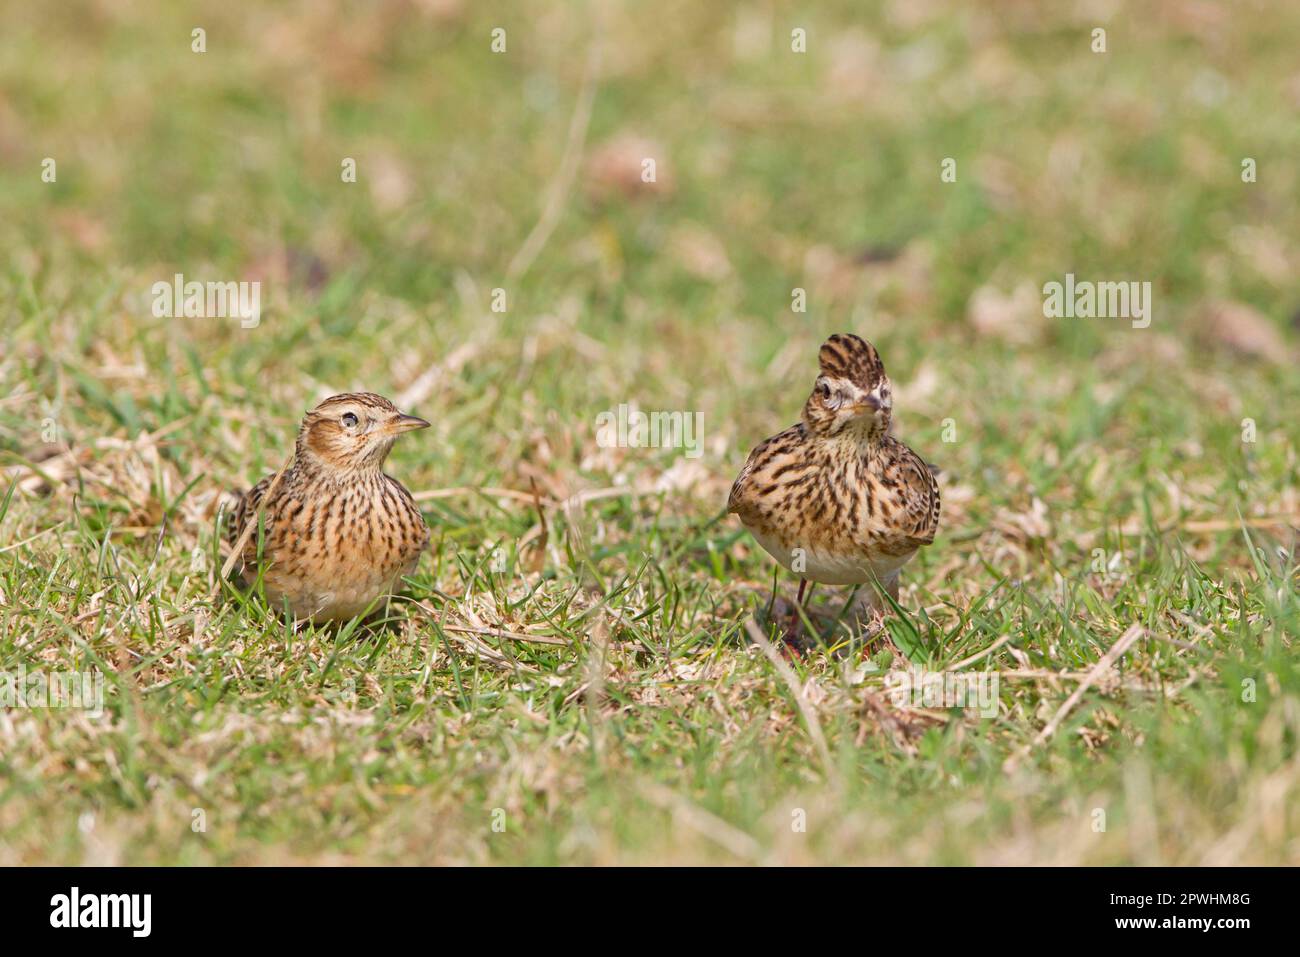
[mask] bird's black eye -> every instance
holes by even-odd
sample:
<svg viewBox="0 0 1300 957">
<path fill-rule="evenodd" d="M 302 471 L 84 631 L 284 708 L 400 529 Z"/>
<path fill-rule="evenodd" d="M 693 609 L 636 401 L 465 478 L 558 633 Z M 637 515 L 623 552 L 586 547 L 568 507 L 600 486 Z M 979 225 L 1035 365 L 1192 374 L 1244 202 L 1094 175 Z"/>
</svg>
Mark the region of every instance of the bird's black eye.
<svg viewBox="0 0 1300 957">
<path fill-rule="evenodd" d="M 820 383 L 817 388 L 817 392 L 821 397 L 826 398 L 830 396 L 830 389 L 828 383 Z"/>
<path fill-rule="evenodd" d="M 358 423 L 358 419 L 356 415 L 350 412 L 348 412 L 341 417 L 341 421 L 344 426 L 348 428 L 354 428 Z"/>
</svg>

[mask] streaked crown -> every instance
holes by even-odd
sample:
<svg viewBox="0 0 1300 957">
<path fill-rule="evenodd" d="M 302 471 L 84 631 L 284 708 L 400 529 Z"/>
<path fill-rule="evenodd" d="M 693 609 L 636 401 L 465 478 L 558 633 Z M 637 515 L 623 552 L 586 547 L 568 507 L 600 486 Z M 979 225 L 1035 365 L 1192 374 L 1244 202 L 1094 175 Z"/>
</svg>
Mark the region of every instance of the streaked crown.
<svg viewBox="0 0 1300 957">
<path fill-rule="evenodd" d="M 868 342 L 857 335 L 840 333 L 833 335 L 822 345 L 819 355 L 821 373 L 829 377 L 847 380 L 865 391 L 870 391 L 876 388 L 885 377 L 885 371 L 877 350 Z"/>
<path fill-rule="evenodd" d="M 383 414 L 390 414 L 398 412 L 398 408 L 388 399 L 378 394 L 366 392 L 336 394 L 325 399 L 307 413 L 308 417 L 315 415 L 328 415 L 334 410 L 344 407 L 354 407 Z"/>
</svg>

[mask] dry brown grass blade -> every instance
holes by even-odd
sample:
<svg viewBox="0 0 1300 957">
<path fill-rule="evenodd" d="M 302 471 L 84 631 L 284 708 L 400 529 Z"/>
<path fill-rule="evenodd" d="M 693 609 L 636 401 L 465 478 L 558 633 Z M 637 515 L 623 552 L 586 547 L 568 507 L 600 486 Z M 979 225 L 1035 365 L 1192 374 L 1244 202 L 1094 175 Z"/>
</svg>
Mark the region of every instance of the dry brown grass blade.
<svg viewBox="0 0 1300 957">
<path fill-rule="evenodd" d="M 1300 515 L 1275 515 L 1250 518 L 1174 521 L 1158 526 L 1156 530 L 1161 534 L 1180 532 L 1198 534 L 1239 530 L 1243 527 L 1263 529 L 1281 527 L 1289 527 L 1300 528 Z M 1136 537 L 1148 531 L 1150 526 L 1139 521 L 1129 521 L 1119 527 L 1120 534 L 1129 537 Z"/>
<path fill-rule="evenodd" d="M 530 478 L 531 489 L 534 497 L 534 507 L 537 513 L 540 532 L 534 546 L 535 550 L 529 564 L 529 569 L 534 573 L 540 573 L 544 566 L 546 550 L 549 539 L 549 530 L 536 481 Z"/>
<path fill-rule="evenodd" d="M 25 539 L 0 548 L 0 554 L 17 549 L 45 535 L 62 527 L 66 520 L 61 520 L 39 531 Z"/>
<path fill-rule="evenodd" d="M 596 15 L 593 19 L 594 34 L 590 44 L 582 83 L 571 119 L 564 153 L 558 170 L 550 188 L 543 211 L 534 227 L 507 267 L 507 276 L 513 280 L 519 279 L 527 272 L 558 224 L 578 170 L 595 99 L 596 79 L 600 71 L 604 25 L 601 6 L 597 4 Z"/>
<path fill-rule="evenodd" d="M 211 593 L 214 598 L 219 591 L 222 582 L 226 580 L 241 557 L 243 550 L 260 523 L 260 517 L 266 504 L 273 496 L 286 472 L 293 462 L 293 457 L 291 454 L 276 475 L 259 503 L 256 513 L 252 516 L 237 540 L 220 573 Z"/>
<path fill-rule="evenodd" d="M 478 636 L 486 634 L 501 637 L 516 637 L 484 627 L 469 627 L 448 625 L 445 621 L 446 615 L 439 616 L 435 611 L 423 602 L 416 599 L 408 598 L 407 602 L 422 612 L 435 626 L 443 631 L 462 636 L 456 640 L 480 659 L 500 669 L 526 672 L 536 674 L 539 670 L 531 665 L 516 660 L 512 656 L 481 641 Z"/>
<path fill-rule="evenodd" d="M 1145 634 L 1145 628 L 1134 622 L 1095 665 L 1030 744 L 1024 746 L 1007 758 L 1002 765 L 1005 772 L 1013 772 L 1020 762 L 1034 748 L 1049 740 L 1069 713 L 1075 708 L 1085 693 L 1140 638 Z"/>
<path fill-rule="evenodd" d="M 613 498 L 639 495 L 638 489 L 625 486 L 612 486 L 604 488 L 585 490 L 561 499 L 540 495 L 535 489 L 531 491 L 494 487 L 459 486 L 413 492 L 413 499 L 418 502 L 477 495 L 509 499 L 530 504 L 541 504 L 547 508 L 558 509 L 577 508 L 589 502 Z"/>
<path fill-rule="evenodd" d="M 834 764 L 817 715 L 807 698 L 796 675 L 774 646 L 751 619 L 746 622 L 746 629 L 751 638 L 772 664 L 794 697 L 810 736 L 818 752 L 826 777 L 838 786 L 839 780 L 838 771 Z"/>
<path fill-rule="evenodd" d="M 530 503 L 535 500 L 535 495 L 531 493 L 512 489 L 489 487 L 475 487 L 461 486 L 415 492 L 412 497 L 417 502 L 476 495 L 481 495 L 498 498 L 507 498 L 523 502 Z"/>
<path fill-rule="evenodd" d="M 993 644 L 987 648 L 959 662 L 948 666 L 945 670 L 951 672 L 959 671 L 964 668 L 990 655 L 999 648 L 1011 640 L 1013 636 L 1009 634 L 999 639 Z"/>
<path fill-rule="evenodd" d="M 443 629 L 447 631 L 501 638 L 511 640 L 559 646 L 569 646 L 569 641 L 551 636 L 544 636 L 487 628 L 478 628 L 443 624 Z"/>
<path fill-rule="evenodd" d="M 753 862 L 759 861 L 762 853 L 761 845 L 755 838 L 662 785 L 652 784 L 643 792 L 647 800 L 671 814 L 674 820 L 681 823 L 738 858 Z"/>
</svg>

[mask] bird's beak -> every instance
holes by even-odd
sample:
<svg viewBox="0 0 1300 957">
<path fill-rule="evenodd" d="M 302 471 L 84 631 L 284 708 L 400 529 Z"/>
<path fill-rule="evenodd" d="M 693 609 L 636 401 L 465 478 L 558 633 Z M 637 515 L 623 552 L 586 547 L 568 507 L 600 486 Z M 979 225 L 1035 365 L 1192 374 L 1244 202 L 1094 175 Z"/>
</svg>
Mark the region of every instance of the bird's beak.
<svg viewBox="0 0 1300 957">
<path fill-rule="evenodd" d="M 389 434 L 397 434 L 429 427 L 430 422 L 414 416 L 403 414 L 399 414 L 388 422 L 386 430 Z"/>
<path fill-rule="evenodd" d="M 878 396 L 873 393 L 869 393 L 859 401 L 855 402 L 852 409 L 857 413 L 862 414 L 873 414 L 879 411 L 881 407 L 881 402 Z"/>
</svg>

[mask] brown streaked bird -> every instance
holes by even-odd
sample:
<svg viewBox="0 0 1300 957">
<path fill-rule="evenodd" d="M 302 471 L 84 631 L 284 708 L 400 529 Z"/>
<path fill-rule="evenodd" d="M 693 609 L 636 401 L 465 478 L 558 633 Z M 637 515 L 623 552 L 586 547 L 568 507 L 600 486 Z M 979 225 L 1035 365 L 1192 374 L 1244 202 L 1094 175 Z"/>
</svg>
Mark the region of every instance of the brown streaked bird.
<svg viewBox="0 0 1300 957">
<path fill-rule="evenodd" d="M 920 548 L 933 542 L 940 516 L 940 492 L 932 470 L 911 448 L 889 435 L 892 409 L 891 384 L 875 347 L 855 334 L 836 334 L 823 343 L 819 353 L 820 374 L 802 411 L 802 421 L 761 443 L 752 452 L 732 488 L 728 505 L 763 548 L 788 570 L 800 576 L 799 603 L 808 580 L 830 584 L 871 584 L 863 592 L 871 616 L 883 615 L 885 604 L 875 585 L 897 600 L 900 570 Z M 796 608 L 786 638 L 793 639 Z"/>
<path fill-rule="evenodd" d="M 295 617 L 319 622 L 346 619 L 382 606 L 403 577 L 412 573 L 429 541 L 429 531 L 411 495 L 402 484 L 381 470 L 398 435 L 430 426 L 428 421 L 401 413 L 391 401 L 374 393 L 344 393 L 327 398 L 305 416 L 298 434 L 293 460 L 270 495 L 275 476 L 268 476 L 239 498 L 228 534 L 235 545 L 247 525 L 261 517 L 262 577 L 267 598 L 277 607 L 287 607 Z M 243 549 L 241 576 L 246 584 L 256 582 L 259 532 L 255 526 Z"/>
</svg>

